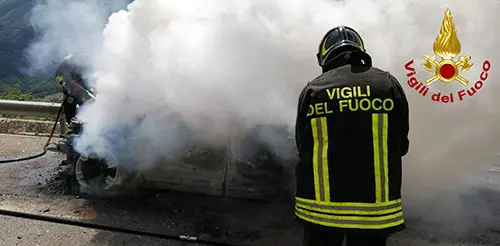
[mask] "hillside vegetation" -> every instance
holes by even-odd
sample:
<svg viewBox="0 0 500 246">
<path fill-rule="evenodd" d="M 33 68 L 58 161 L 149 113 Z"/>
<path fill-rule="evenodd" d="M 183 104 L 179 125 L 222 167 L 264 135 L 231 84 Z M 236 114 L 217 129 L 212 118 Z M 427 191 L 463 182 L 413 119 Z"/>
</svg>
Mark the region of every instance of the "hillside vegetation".
<svg viewBox="0 0 500 246">
<path fill-rule="evenodd" d="M 26 50 L 39 34 L 35 32 L 30 23 L 31 11 L 36 3 L 42 2 L 47 0 L 0 0 L 0 98 L 18 100 L 55 100 L 59 97 L 53 95 L 61 91 L 58 84 L 53 80 L 53 71 L 45 71 L 46 75 L 35 77 L 29 77 L 22 73 L 23 69 L 28 67 L 28 63 L 25 54 Z M 105 1 L 97 1 L 103 9 L 105 14 L 111 14 L 125 7 L 134 0 L 107 0 Z M 80 1 L 85 2 L 88 0 L 63 0 L 68 2 L 75 1 Z"/>
<path fill-rule="evenodd" d="M 34 39 L 35 36 L 34 31 L 29 22 L 29 14 L 36 0 L 0 0 L 0 98 L 4 99 L 21 100 L 26 100 L 43 99 L 47 96 L 59 92 L 58 84 L 48 76 L 31 78 L 26 76 L 21 72 L 21 68 L 26 67 L 27 63 L 24 55 L 24 51 Z"/>
</svg>

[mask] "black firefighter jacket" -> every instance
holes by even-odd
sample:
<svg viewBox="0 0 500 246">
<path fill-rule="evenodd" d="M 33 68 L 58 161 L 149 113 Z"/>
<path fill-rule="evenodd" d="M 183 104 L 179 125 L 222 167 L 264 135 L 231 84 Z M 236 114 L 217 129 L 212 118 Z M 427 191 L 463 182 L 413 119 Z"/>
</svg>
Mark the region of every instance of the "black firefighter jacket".
<svg viewBox="0 0 500 246">
<path fill-rule="evenodd" d="M 345 233 L 372 233 L 389 235 L 405 228 L 402 215 L 401 196 L 402 170 L 402 158 L 408 151 L 409 114 L 408 103 L 404 92 L 397 79 L 388 73 L 373 67 L 362 68 L 346 65 L 324 73 L 309 83 L 300 94 L 296 124 L 296 139 L 300 160 L 296 170 L 297 187 L 296 194 L 296 217 L 308 225 L 321 229 L 334 230 Z"/>
</svg>

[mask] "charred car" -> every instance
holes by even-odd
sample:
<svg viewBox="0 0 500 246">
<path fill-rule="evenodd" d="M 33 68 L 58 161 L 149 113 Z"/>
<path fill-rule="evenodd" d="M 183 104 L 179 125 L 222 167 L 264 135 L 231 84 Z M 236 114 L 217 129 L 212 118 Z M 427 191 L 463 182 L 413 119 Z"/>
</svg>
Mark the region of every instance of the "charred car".
<svg viewBox="0 0 500 246">
<path fill-rule="evenodd" d="M 296 159 L 295 147 L 291 131 L 284 126 L 268 125 L 260 125 L 251 127 L 235 136 L 223 146 L 212 146 L 195 138 L 191 138 L 181 146 L 177 146 L 181 155 L 167 156 L 156 161 L 154 168 L 142 170 L 136 165 L 123 165 L 124 158 L 115 153 L 127 153 L 126 149 L 110 151 L 115 154 L 96 154 L 90 149 L 82 153 L 74 149 L 76 142 L 85 130 L 85 122 L 75 116 L 71 121 L 70 126 L 71 130 L 60 139 L 60 150 L 66 154 L 66 159 L 61 166 L 67 176 L 79 193 L 94 195 L 106 195 L 124 192 L 133 189 L 149 188 L 175 190 L 224 196 L 270 200 L 277 200 L 293 197 L 294 187 L 293 181 Z M 83 105 L 93 100 L 96 95 L 93 89 L 69 81 L 63 84 L 69 96 L 73 97 Z M 136 120 L 109 130 L 109 141 L 113 141 L 113 129 L 121 131 L 119 135 L 126 141 L 128 130 L 141 123 L 145 117 L 137 117 Z M 180 134 L 192 135 L 189 129 L 184 127 Z M 273 142 L 266 141 L 272 135 Z"/>
</svg>

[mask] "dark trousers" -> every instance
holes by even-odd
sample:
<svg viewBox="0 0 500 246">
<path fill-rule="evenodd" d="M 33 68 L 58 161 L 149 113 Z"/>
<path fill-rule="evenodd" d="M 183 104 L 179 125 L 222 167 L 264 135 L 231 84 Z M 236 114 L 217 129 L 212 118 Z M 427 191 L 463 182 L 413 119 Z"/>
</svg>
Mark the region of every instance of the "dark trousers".
<svg viewBox="0 0 500 246">
<path fill-rule="evenodd" d="M 342 246 L 345 237 L 347 246 L 386 246 L 387 236 L 376 236 L 352 235 L 337 233 L 328 232 L 319 230 L 309 227 L 304 227 L 303 246 Z"/>
<path fill-rule="evenodd" d="M 71 123 L 71 119 L 76 116 L 76 110 L 77 104 L 73 103 L 64 102 L 66 103 L 63 104 L 63 108 L 66 119 L 66 121 L 69 125 Z"/>
</svg>

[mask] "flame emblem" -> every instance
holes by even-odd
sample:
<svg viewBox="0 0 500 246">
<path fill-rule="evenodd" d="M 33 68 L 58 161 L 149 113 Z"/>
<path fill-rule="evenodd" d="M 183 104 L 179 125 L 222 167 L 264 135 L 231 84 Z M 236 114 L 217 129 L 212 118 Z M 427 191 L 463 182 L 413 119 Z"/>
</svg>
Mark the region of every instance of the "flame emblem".
<svg viewBox="0 0 500 246">
<path fill-rule="evenodd" d="M 469 81 L 459 75 L 459 68 L 461 72 L 467 71 L 474 64 L 470 63 L 471 56 L 463 56 L 459 57 L 456 63 L 454 59 L 461 51 L 461 46 L 453 20 L 451 10 L 447 7 L 445 14 L 439 33 L 434 43 L 433 48 L 435 54 L 442 59 L 438 62 L 434 57 L 428 56 L 424 56 L 425 63 L 421 65 L 431 72 L 436 74 L 425 81 L 428 85 L 438 80 L 447 83 L 457 80 L 464 85 L 468 84 Z"/>
</svg>

